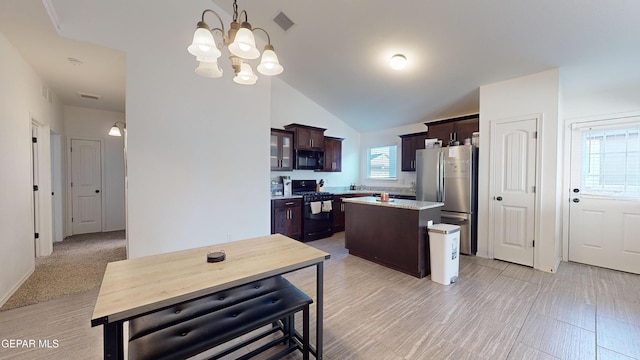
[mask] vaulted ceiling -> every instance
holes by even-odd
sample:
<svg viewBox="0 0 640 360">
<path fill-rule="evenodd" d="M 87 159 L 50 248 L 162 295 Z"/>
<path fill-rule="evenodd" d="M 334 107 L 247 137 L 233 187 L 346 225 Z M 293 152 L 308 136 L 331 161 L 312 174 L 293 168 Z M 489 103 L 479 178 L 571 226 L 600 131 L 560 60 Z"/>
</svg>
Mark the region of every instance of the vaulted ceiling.
<svg viewBox="0 0 640 360">
<path fill-rule="evenodd" d="M 118 51 L 61 37 L 57 33 L 49 18 L 41 0 L 1 0 L 0 5 L 0 31 L 32 66 L 39 75 L 56 94 L 65 105 L 93 108 L 104 110 L 125 112 L 125 55 Z M 101 98 L 96 100 L 80 96 L 79 94 L 94 95 Z"/>
<path fill-rule="evenodd" d="M 479 105 L 479 86 L 558 67 L 561 71 L 563 93 L 570 96 L 599 89 L 613 89 L 640 82 L 640 23 L 636 18 L 640 11 L 640 2 L 633 0 L 588 1 L 526 0 L 493 0 L 487 1 L 401 0 L 397 1 L 369 0 L 331 1 L 239 0 L 239 10 L 247 10 L 249 23 L 268 31 L 285 71 L 279 77 L 359 131 L 368 131 L 476 112 Z M 58 37 L 40 0 L 2 0 L 0 4 L 0 30 L 34 67 L 41 76 L 60 96 L 65 104 L 124 111 L 125 54 L 111 50 Z M 388 67 L 388 59 L 395 53 L 403 53 L 408 59 L 408 67 L 398 72 Z M 285 32 L 272 21 L 281 10 L 296 24 Z M 78 92 L 101 95 L 104 101 L 92 102 L 77 96 Z M 232 14 L 232 0 L 213 0 L 219 7 Z M 150 2 L 150 6 L 178 6 L 178 2 Z M 127 11 L 127 1 L 114 1 L 114 7 Z M 75 67 L 67 57 L 73 57 L 85 63 Z M 183 26 L 194 27 L 200 15 L 194 13 L 194 22 Z M 216 18 L 208 20 L 212 26 L 218 26 Z M 63 1 L 62 8 L 73 2 Z"/>
</svg>

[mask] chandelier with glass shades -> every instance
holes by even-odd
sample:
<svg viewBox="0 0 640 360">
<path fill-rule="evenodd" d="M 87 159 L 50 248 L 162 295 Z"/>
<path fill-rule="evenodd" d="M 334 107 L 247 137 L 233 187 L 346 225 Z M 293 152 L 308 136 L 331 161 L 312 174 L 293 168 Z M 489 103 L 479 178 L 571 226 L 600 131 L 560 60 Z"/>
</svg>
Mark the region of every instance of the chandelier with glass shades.
<svg viewBox="0 0 640 360">
<path fill-rule="evenodd" d="M 221 48 L 227 46 L 231 63 L 235 73 L 234 82 L 244 85 L 254 85 L 258 79 L 248 61 L 260 57 L 260 52 L 256 46 L 253 31 L 260 30 L 266 34 L 268 42 L 263 51 L 261 61 L 257 68 L 261 74 L 270 76 L 279 74 L 284 70 L 271 44 L 269 34 L 262 28 L 252 28 L 248 21 L 248 16 L 245 10 L 241 11 L 240 16 L 245 15 L 242 23 L 238 22 L 238 10 L 236 0 L 233 1 L 233 17 L 228 34 L 226 34 L 223 22 L 219 14 L 210 9 L 203 10 L 202 19 L 197 24 L 197 28 L 194 34 L 192 44 L 187 48 L 188 52 L 195 56 L 199 64 L 195 71 L 198 75 L 213 78 L 220 78 L 224 72 L 218 67 L 218 59 L 222 54 L 215 39 L 214 34 L 219 37 L 222 43 Z M 220 22 L 221 28 L 210 28 L 204 19 L 206 13 L 213 13 Z"/>
</svg>

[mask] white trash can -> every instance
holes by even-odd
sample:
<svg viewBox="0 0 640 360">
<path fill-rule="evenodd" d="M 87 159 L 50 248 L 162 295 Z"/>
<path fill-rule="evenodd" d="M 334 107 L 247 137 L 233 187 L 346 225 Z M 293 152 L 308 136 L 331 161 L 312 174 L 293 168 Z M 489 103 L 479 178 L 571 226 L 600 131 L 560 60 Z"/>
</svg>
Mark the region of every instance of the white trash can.
<svg viewBox="0 0 640 360">
<path fill-rule="evenodd" d="M 444 224 L 435 224 L 428 227 L 430 255 L 431 280 L 444 285 L 448 285 L 457 281 L 459 269 L 459 254 L 460 232 L 460 227 L 456 225 Z"/>
</svg>

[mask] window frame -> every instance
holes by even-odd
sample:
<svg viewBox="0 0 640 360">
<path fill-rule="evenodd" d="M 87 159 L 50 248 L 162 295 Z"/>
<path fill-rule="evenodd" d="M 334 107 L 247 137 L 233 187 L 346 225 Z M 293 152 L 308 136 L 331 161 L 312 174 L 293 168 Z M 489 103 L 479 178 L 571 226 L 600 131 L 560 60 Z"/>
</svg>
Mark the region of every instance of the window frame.
<svg viewBox="0 0 640 360">
<path fill-rule="evenodd" d="M 372 146 L 368 147 L 366 155 L 366 177 L 368 180 L 385 181 L 397 181 L 398 177 L 398 144 L 387 144 L 385 145 L 380 145 Z M 390 161 L 389 170 L 389 177 L 372 177 L 371 170 L 372 167 L 371 160 L 372 151 L 373 149 L 389 148 L 389 157 Z M 391 159 L 391 148 L 394 148 L 395 155 L 395 159 Z M 393 172 L 395 176 L 391 178 L 391 169 L 392 165 L 395 168 Z"/>
<path fill-rule="evenodd" d="M 634 200 L 639 199 L 637 167 L 629 163 L 630 158 L 636 162 L 639 155 L 638 146 L 640 139 L 640 122 L 611 125 L 605 125 L 582 128 L 580 138 L 582 148 L 580 181 L 582 193 L 588 196 Z M 623 161 L 621 174 L 611 175 L 611 162 L 607 160 L 615 156 L 620 157 Z M 616 145 L 614 137 L 624 137 L 624 149 L 611 150 L 610 147 Z M 629 149 L 630 140 L 636 143 L 635 149 Z M 628 170 L 635 170 L 636 174 L 630 175 Z M 632 135 L 636 140 L 631 140 Z"/>
</svg>

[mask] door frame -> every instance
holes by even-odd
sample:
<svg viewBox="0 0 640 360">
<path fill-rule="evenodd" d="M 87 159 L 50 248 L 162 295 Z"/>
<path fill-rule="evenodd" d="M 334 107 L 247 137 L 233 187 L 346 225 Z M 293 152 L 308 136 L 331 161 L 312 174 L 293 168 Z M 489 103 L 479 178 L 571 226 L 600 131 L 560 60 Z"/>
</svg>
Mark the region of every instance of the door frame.
<svg viewBox="0 0 640 360">
<path fill-rule="evenodd" d="M 563 175 L 563 191 L 562 196 L 563 202 L 562 215 L 563 219 L 562 242 L 562 261 L 568 262 L 569 246 L 570 209 L 571 194 L 571 171 L 572 165 L 571 161 L 572 153 L 572 134 L 574 127 L 581 125 L 585 125 L 592 122 L 601 124 L 609 122 L 613 123 L 628 118 L 640 117 L 640 111 L 616 113 L 609 114 L 583 117 L 571 118 L 565 120 L 564 143 L 564 163 L 568 166 L 564 166 Z"/>
<path fill-rule="evenodd" d="M 52 170 L 50 161 L 51 157 L 50 136 L 50 126 L 39 121 L 37 116 L 30 112 L 29 117 L 30 128 L 29 132 L 32 138 L 34 129 L 35 129 L 37 141 L 37 164 L 38 169 L 37 180 L 38 189 L 37 193 L 32 190 L 32 200 L 37 196 L 38 202 L 38 209 L 36 209 L 33 200 L 31 206 L 34 228 L 33 234 L 35 234 L 35 221 L 38 221 L 38 227 L 39 239 L 33 237 L 34 243 L 34 257 L 47 256 L 53 252 L 52 229 L 53 216 L 52 211 L 51 188 Z M 32 164 L 31 169 L 31 187 L 36 184 L 33 183 L 34 175 L 33 173 L 34 159 L 32 154 L 31 159 Z M 38 219 L 35 218 L 35 211 L 38 211 Z"/>
<path fill-rule="evenodd" d="M 52 199 L 52 242 L 59 242 L 64 240 L 64 210 L 63 203 L 65 198 L 63 188 L 64 181 L 63 176 L 63 158 L 64 152 L 63 137 L 58 133 L 50 129 L 51 164 L 51 185 Z"/>
<path fill-rule="evenodd" d="M 536 174 L 535 178 L 536 183 L 534 209 L 534 240 L 540 241 L 540 225 L 541 193 L 540 184 L 542 184 L 542 171 L 541 164 L 543 145 L 544 114 L 540 113 L 533 113 L 535 114 L 523 115 L 499 119 L 490 120 L 489 123 L 490 134 L 489 139 L 489 150 L 487 154 L 489 162 L 489 189 L 488 198 L 489 204 L 493 204 L 494 193 L 495 181 L 495 164 L 491 155 L 495 152 L 496 129 L 496 125 L 506 123 L 529 120 L 536 120 L 536 128 L 537 136 L 535 168 Z M 488 234 L 489 233 L 487 254 L 490 259 L 494 259 L 494 239 L 495 233 L 494 228 L 495 214 L 493 205 L 489 205 Z M 539 268 L 538 260 L 540 257 L 538 249 L 541 247 L 539 245 L 534 247 L 533 254 L 534 252 L 533 268 Z"/>
<path fill-rule="evenodd" d="M 105 228 L 106 214 L 105 200 L 106 196 L 105 186 L 106 182 L 105 165 L 105 147 L 104 140 L 99 138 L 72 136 L 67 136 L 66 142 L 67 168 L 67 175 L 66 188 L 67 192 L 66 203 L 67 212 L 66 217 L 66 225 L 67 232 L 64 236 L 69 236 L 73 235 L 73 226 L 72 222 L 73 212 L 73 197 L 71 184 L 72 178 L 72 163 L 71 152 L 72 140 L 79 140 L 96 141 L 100 142 L 100 163 L 102 188 L 101 215 L 101 232 L 103 232 Z"/>
</svg>

